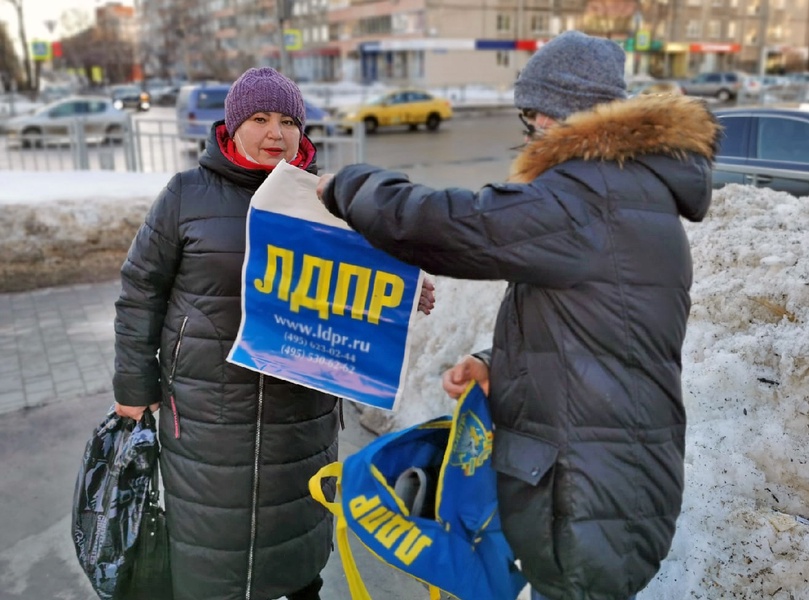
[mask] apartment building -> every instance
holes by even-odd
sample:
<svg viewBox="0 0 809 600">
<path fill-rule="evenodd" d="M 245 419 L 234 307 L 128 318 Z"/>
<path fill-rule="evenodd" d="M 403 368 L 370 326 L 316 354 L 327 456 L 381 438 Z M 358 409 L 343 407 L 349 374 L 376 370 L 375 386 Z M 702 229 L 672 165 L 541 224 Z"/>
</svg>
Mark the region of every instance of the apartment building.
<svg viewBox="0 0 809 600">
<path fill-rule="evenodd" d="M 659 22 L 656 34 L 659 39 L 665 39 L 666 68 L 663 74 L 680 77 L 698 72 L 721 70 L 738 70 L 756 73 L 764 67 L 766 71 L 785 69 L 795 70 L 804 68 L 800 63 L 806 64 L 808 7 L 809 0 L 798 0 L 798 11 L 794 6 L 787 10 L 785 0 L 678 0 L 669 0 L 663 3 L 665 19 Z"/>
<path fill-rule="evenodd" d="M 535 49 L 562 31 L 574 28 L 613 39 L 628 51 L 627 75 L 646 73 L 661 77 L 682 77 L 709 70 L 743 70 L 757 73 L 764 64 L 768 70 L 803 70 L 809 58 L 809 0 L 771 0 L 135 0 L 140 22 L 141 53 L 147 74 L 161 72 L 179 77 L 233 79 L 249 66 L 271 66 L 284 70 L 298 81 L 377 81 L 423 85 L 462 84 L 510 85 Z"/>
</svg>

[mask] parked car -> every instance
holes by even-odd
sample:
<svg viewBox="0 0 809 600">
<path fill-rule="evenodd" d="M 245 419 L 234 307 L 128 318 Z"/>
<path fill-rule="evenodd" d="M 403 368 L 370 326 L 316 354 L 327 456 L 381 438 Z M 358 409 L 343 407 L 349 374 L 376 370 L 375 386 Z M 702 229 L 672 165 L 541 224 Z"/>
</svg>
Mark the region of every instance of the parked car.
<svg viewBox="0 0 809 600">
<path fill-rule="evenodd" d="M 142 89 L 137 85 L 117 85 L 110 88 L 111 97 L 116 108 L 121 109 L 129 108 L 141 111 L 146 111 L 150 109 L 151 105 L 151 99 L 149 93 Z"/>
<path fill-rule="evenodd" d="M 726 102 L 736 98 L 742 87 L 742 79 L 743 75 L 735 72 L 709 72 L 702 73 L 691 79 L 679 82 L 685 94 L 693 96 L 714 97 L 721 102 Z"/>
<path fill-rule="evenodd" d="M 809 111 L 774 107 L 738 107 L 714 111 L 723 129 L 720 147 L 714 166 L 713 187 L 721 187 L 729 183 L 747 184 L 786 192 L 798 196 L 809 196 Z"/>
<path fill-rule="evenodd" d="M 627 85 L 627 93 L 628 97 L 633 97 L 645 95 L 660 95 L 664 94 L 679 95 L 683 95 L 683 91 L 681 87 L 676 81 L 655 80 L 653 81 L 639 81 L 633 82 Z"/>
<path fill-rule="evenodd" d="M 438 129 L 442 121 L 451 119 L 454 112 L 449 101 L 422 90 L 405 89 L 393 91 L 379 96 L 363 104 L 341 108 L 338 112 L 337 117 L 340 129 L 352 131 L 354 127 L 360 124 L 364 126 L 365 132 L 370 134 L 376 132 L 379 127 L 400 126 L 404 125 L 415 131 L 419 125 L 425 125 L 428 130 L 433 131 Z"/>
<path fill-rule="evenodd" d="M 153 104 L 159 106 L 168 106 L 172 107 L 176 105 L 177 97 L 179 93 L 179 86 L 165 86 L 165 87 L 154 89 L 150 93 Z"/>
<path fill-rule="evenodd" d="M 230 88 L 230 84 L 199 84 L 180 87 L 175 106 L 180 139 L 195 142 L 199 144 L 200 149 L 204 148 L 210 127 L 213 122 L 224 119 L 225 99 Z M 306 114 L 305 134 L 314 136 L 334 133 L 334 128 L 330 115 L 323 109 L 304 99 Z"/>
<path fill-rule="evenodd" d="M 18 137 L 23 147 L 39 146 L 69 135 L 71 126 L 78 121 L 83 125 L 85 134 L 89 137 L 101 138 L 107 141 L 117 141 L 129 127 L 129 115 L 115 107 L 112 100 L 106 97 L 86 96 L 74 96 L 45 105 L 31 114 L 10 118 L 4 124 L 4 130 L 12 137 Z"/>
</svg>

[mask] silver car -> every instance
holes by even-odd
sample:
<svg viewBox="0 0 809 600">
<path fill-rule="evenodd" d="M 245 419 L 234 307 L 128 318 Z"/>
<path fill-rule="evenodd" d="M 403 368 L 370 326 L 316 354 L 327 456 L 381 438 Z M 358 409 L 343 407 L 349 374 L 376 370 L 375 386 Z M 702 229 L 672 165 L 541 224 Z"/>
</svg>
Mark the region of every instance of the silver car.
<svg viewBox="0 0 809 600">
<path fill-rule="evenodd" d="M 730 183 L 746 184 L 785 192 L 800 197 L 809 195 L 809 112 L 805 110 L 770 107 L 738 107 L 714 111 L 715 115 L 723 129 L 719 150 L 713 168 L 713 187 L 721 187 Z"/>
<path fill-rule="evenodd" d="M 3 128 L 10 137 L 19 139 L 23 147 L 39 146 L 63 141 L 77 124 L 82 125 L 87 138 L 99 138 L 105 141 L 115 141 L 120 139 L 123 134 L 130 126 L 129 116 L 126 112 L 116 109 L 110 99 L 104 97 L 88 96 L 72 96 L 46 105 L 29 114 L 11 118 L 4 123 Z"/>
<path fill-rule="evenodd" d="M 742 87 L 742 76 L 735 72 L 710 72 L 699 74 L 692 79 L 680 82 L 680 86 L 685 94 L 693 96 L 714 97 L 721 102 L 727 102 L 736 98 Z"/>
</svg>

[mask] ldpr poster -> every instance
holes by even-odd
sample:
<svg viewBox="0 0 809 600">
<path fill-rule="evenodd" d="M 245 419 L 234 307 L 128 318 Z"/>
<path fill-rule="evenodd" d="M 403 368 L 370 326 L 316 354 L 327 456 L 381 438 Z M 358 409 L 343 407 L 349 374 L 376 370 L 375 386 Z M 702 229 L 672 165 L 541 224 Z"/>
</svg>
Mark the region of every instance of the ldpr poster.
<svg viewBox="0 0 809 600">
<path fill-rule="evenodd" d="M 227 358 L 230 362 L 275 377 L 378 408 L 395 410 L 400 399 L 408 360 L 409 329 L 417 311 L 423 273 L 419 268 L 406 264 L 377 249 L 326 210 L 316 196 L 318 177 L 281 161 L 253 196 L 247 220 L 247 244 L 242 276 L 242 318 L 238 336 Z"/>
</svg>

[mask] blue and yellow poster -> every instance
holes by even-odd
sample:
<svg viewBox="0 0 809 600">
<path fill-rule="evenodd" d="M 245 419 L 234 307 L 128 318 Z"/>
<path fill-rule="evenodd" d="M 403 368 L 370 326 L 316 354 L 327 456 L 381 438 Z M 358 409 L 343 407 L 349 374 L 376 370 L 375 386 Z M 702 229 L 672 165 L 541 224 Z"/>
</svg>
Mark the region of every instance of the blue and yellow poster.
<svg viewBox="0 0 809 600">
<path fill-rule="evenodd" d="M 247 222 L 247 245 L 242 277 L 242 318 L 240 331 L 228 358 L 230 362 L 276 377 L 379 408 L 394 410 L 400 398 L 407 364 L 409 328 L 417 309 L 423 274 L 419 269 L 401 262 L 372 246 L 343 222 L 330 215 L 315 196 L 318 177 L 283 162 L 276 167 L 252 199 Z"/>
</svg>

